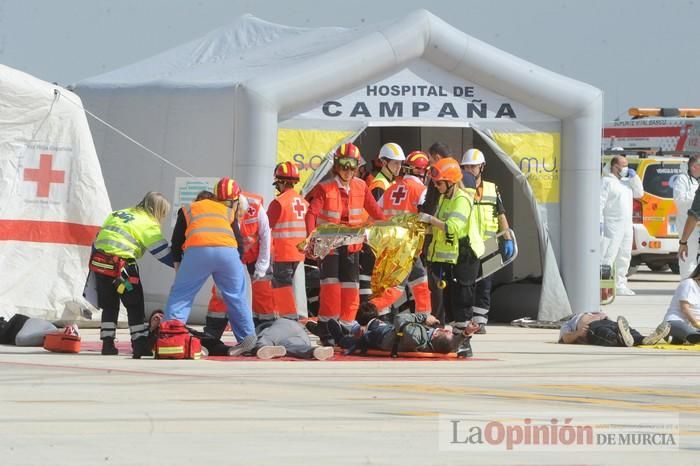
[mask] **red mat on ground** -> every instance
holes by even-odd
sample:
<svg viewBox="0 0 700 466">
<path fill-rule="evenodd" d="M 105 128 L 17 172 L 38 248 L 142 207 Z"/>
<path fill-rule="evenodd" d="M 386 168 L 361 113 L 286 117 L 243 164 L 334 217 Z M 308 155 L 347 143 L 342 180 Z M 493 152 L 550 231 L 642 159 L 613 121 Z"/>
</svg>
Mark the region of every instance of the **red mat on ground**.
<svg viewBox="0 0 700 466">
<path fill-rule="evenodd" d="M 337 349 L 334 356 L 330 361 L 413 361 L 420 360 L 443 361 L 498 361 L 494 358 L 473 358 L 463 359 L 457 358 L 455 353 L 446 354 L 432 353 L 399 353 L 399 357 L 395 358 L 390 358 L 390 353 L 378 350 L 369 350 L 366 355 L 345 355 Z M 250 362 L 261 361 L 304 361 L 304 360 L 291 357 L 276 358 L 269 360 L 262 360 L 255 357 L 245 356 L 238 356 L 234 357 L 224 356 L 210 356 L 202 359 L 220 362 L 233 362 L 246 361 Z M 101 342 L 82 342 L 81 352 L 101 352 Z M 121 355 L 129 355 L 132 353 L 131 348 L 131 342 L 116 342 L 115 344 Z"/>
</svg>

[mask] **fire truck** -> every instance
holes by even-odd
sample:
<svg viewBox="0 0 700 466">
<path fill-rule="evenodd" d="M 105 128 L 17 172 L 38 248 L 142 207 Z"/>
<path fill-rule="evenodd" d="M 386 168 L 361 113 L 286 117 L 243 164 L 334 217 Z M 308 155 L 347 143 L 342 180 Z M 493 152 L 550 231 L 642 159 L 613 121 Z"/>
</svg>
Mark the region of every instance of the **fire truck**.
<svg viewBox="0 0 700 466">
<path fill-rule="evenodd" d="M 678 233 L 675 222 L 677 212 L 673 197 L 673 185 L 676 177 L 687 170 L 687 157 L 700 152 L 700 109 L 682 108 L 630 108 L 628 113 L 631 119 L 604 124 L 602 144 L 604 162 L 613 155 L 622 153 L 627 156 L 630 167 L 635 169 L 644 186 L 644 197 L 633 202 L 634 239 L 630 271 L 634 272 L 637 266 L 643 263 L 656 272 L 670 268 L 673 272 L 678 273 L 678 265 L 676 255 L 678 247 Z"/>
</svg>

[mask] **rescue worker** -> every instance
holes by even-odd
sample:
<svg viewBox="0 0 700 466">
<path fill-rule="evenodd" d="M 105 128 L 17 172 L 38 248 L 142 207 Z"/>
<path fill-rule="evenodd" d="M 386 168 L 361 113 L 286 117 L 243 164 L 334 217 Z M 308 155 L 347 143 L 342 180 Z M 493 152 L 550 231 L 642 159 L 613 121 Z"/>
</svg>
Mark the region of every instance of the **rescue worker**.
<svg viewBox="0 0 700 466">
<path fill-rule="evenodd" d="M 300 179 L 299 171 L 295 163 L 288 161 L 277 165 L 274 172 L 274 186 L 279 194 L 271 203 L 268 209 L 268 215 L 273 245 L 272 288 L 275 316 L 294 320 L 298 320 L 293 284 L 294 274 L 300 262 L 304 260 L 304 253 L 299 250 L 298 246 L 306 237 L 306 229 L 305 218 L 308 207 L 308 202 L 293 189 Z"/>
<path fill-rule="evenodd" d="M 272 270 L 270 266 L 271 234 L 267 214 L 264 209 L 262 196 L 248 192 L 241 192 L 241 199 L 245 199 L 247 207 L 239 209 L 236 221 L 233 226 L 238 226 L 240 238 L 239 251 L 241 255 L 241 262 L 246 266 L 251 280 L 252 308 L 254 320 L 256 324 L 264 320 L 270 320 L 275 318 L 275 304 L 273 299 L 272 280 Z M 217 288 L 213 286 L 208 308 L 206 324 L 204 331 L 217 338 L 221 338 L 228 322 L 228 317 L 225 303 Z"/>
<path fill-rule="evenodd" d="M 679 175 L 673 185 L 673 198 L 677 209 L 676 220 L 676 231 L 680 234 L 682 233 L 688 216 L 688 211 L 692 204 L 695 194 L 699 187 L 698 178 L 700 178 L 700 155 L 696 154 L 689 157 L 687 173 Z M 695 226 L 687 240 L 688 249 L 686 259 L 679 258 L 679 268 L 681 280 L 687 278 L 694 270 L 698 263 L 697 259 L 699 246 L 700 236 L 699 229 Z"/>
<path fill-rule="evenodd" d="M 431 167 L 431 180 L 440 194 L 435 216 L 425 213 L 419 215 L 420 220 L 431 225 L 433 237 L 428 249 L 427 259 L 431 264 L 431 273 L 435 274 L 439 283 L 444 286 L 444 290 L 438 288 L 444 295 L 444 306 L 446 317 L 455 331 L 461 333 L 468 327 L 473 315 L 474 293 L 475 281 L 478 276 L 479 258 L 484 252 L 484 245 L 475 216 L 471 197 L 463 188 L 461 183 L 462 175 L 459 164 L 456 160 L 448 157 L 440 160 Z M 457 351 L 458 357 L 471 357 L 473 353 L 468 336 Z"/>
<path fill-rule="evenodd" d="M 225 302 L 233 332 L 239 344 L 229 351 L 229 355 L 238 355 L 254 349 L 256 342 L 256 338 L 251 309 L 247 299 L 245 273 L 237 248 L 237 243 L 232 225 L 236 217 L 242 190 L 232 178 L 224 177 L 217 184 L 214 191 L 215 199 L 207 199 L 196 201 L 183 209 L 185 225 L 182 263 L 175 263 L 177 273 L 165 309 L 165 320 L 178 320 L 186 324 L 195 296 L 207 279 L 211 275 Z M 175 231 L 182 231 L 182 227 L 176 223 Z"/>
<path fill-rule="evenodd" d="M 477 220 L 483 241 L 496 237 L 499 232 L 510 230 L 498 187 L 494 183 L 483 180 L 483 173 L 486 163 L 482 150 L 471 148 L 464 153 L 461 163 L 464 178 L 468 175 L 475 179 L 475 188 L 466 188 L 472 196 Z M 486 325 L 488 321 L 488 314 L 490 307 L 492 280 L 490 276 L 479 281 L 476 285 L 475 291 L 474 322 L 479 324 L 479 334 L 486 333 Z M 503 236 L 503 254 L 506 260 L 514 254 L 514 244 L 510 235 L 507 231 Z"/>
<path fill-rule="evenodd" d="M 365 182 L 354 176 L 361 156 L 359 149 L 352 142 L 339 146 L 334 155 L 333 178 L 318 184 L 309 195 L 309 206 L 306 218 L 307 233 L 311 233 L 317 225 L 334 224 L 357 227 L 364 223 L 365 210 L 373 219 L 384 220 L 385 216 L 371 194 Z M 359 255 L 360 245 L 341 246 L 322 259 L 320 266 L 319 321 L 314 331 L 326 345 L 333 343 L 329 336 L 326 323 L 329 319 L 338 319 L 348 326 L 352 324 L 359 306 Z"/>
<path fill-rule="evenodd" d="M 601 259 L 602 265 L 616 266 L 616 294 L 623 296 L 632 296 L 636 294 L 627 287 L 627 274 L 631 259 L 633 232 L 632 216 L 633 200 L 641 198 L 644 193 L 642 183 L 634 170 L 628 167 L 628 162 L 623 155 L 615 155 L 611 160 L 610 173 L 602 177 L 600 204 L 601 228 L 603 235 L 603 241 Z"/>
<path fill-rule="evenodd" d="M 424 183 L 430 163 L 427 154 L 421 151 L 413 151 L 407 158 L 403 169 L 404 175 L 400 177 L 386 190 L 379 203 L 388 218 L 408 213 L 417 214 L 419 207 L 424 201 L 427 188 Z M 374 312 L 378 317 L 387 316 L 391 313 L 391 305 L 397 305 L 404 294 L 407 285 L 414 300 L 414 312 L 421 314 L 429 314 L 431 310 L 431 301 L 426 270 L 419 256 L 416 256 L 412 268 L 407 278 L 402 284 L 387 290 L 381 295 L 370 299 L 368 312 Z"/>
<path fill-rule="evenodd" d="M 371 183 L 368 183 L 368 188 L 376 201 L 380 200 L 386 190 L 393 184 L 401 172 L 402 165 L 405 160 L 405 156 L 402 148 L 396 143 L 390 142 L 383 145 L 380 149 L 377 159 L 381 167 L 379 172 L 375 175 Z M 374 268 L 375 260 L 375 256 L 369 245 L 364 244 L 360 253 L 360 300 L 361 304 L 367 303 L 372 294 L 371 283 L 371 276 Z"/>
<path fill-rule="evenodd" d="M 100 336 L 103 355 L 117 355 L 118 351 L 114 343 L 120 302 L 126 307 L 134 359 L 152 355 L 148 342 L 149 330 L 145 317 L 144 293 L 136 260 L 140 258 L 146 250 L 163 264 L 173 267 L 173 260 L 170 248 L 161 231 L 160 222 L 169 215 L 170 205 L 162 194 L 155 192 L 148 192 L 137 206 L 110 213 L 95 240 L 90 260 L 90 269 L 96 273 L 98 304 L 102 311 Z"/>
</svg>

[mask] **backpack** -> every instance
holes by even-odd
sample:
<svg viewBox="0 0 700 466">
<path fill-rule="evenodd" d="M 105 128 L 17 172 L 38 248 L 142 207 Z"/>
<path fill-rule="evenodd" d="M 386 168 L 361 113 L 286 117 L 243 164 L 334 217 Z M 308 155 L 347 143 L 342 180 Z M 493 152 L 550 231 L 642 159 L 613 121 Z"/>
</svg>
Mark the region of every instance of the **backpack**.
<svg viewBox="0 0 700 466">
<path fill-rule="evenodd" d="M 201 359 L 201 343 L 200 339 L 192 335 L 184 323 L 177 320 L 162 321 L 159 327 L 154 350 L 155 359 Z"/>
</svg>

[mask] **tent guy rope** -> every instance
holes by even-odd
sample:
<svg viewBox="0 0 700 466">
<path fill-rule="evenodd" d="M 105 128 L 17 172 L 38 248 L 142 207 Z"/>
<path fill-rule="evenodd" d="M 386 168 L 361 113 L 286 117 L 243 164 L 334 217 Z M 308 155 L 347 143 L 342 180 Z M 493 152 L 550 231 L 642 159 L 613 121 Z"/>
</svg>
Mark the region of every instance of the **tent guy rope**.
<svg viewBox="0 0 700 466">
<path fill-rule="evenodd" d="M 83 110 L 87 114 L 96 120 L 112 130 L 162 161 L 167 164 L 190 177 L 194 177 L 194 175 L 170 161 L 164 157 L 152 150 L 142 144 L 114 126 L 99 117 L 61 93 L 59 89 L 54 89 L 54 93 L 56 97 L 64 97 L 67 101 Z"/>
</svg>

